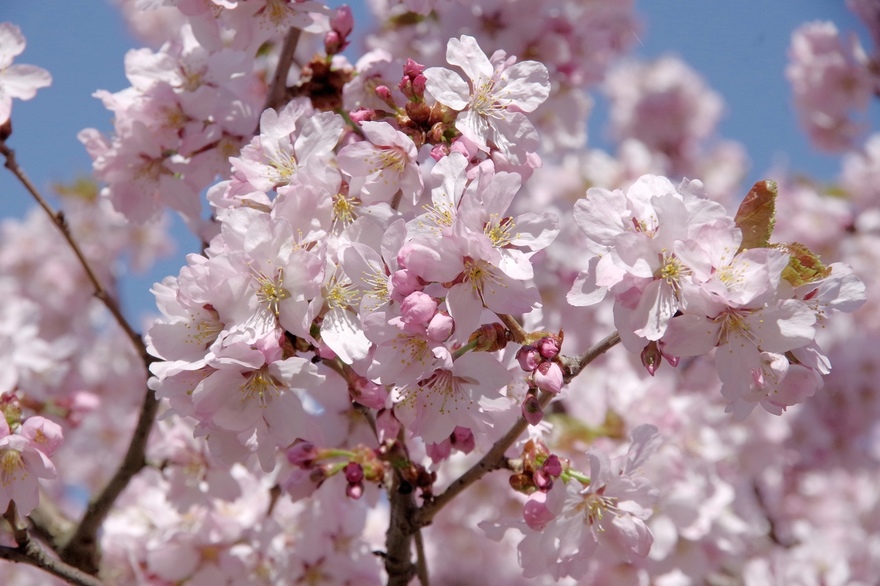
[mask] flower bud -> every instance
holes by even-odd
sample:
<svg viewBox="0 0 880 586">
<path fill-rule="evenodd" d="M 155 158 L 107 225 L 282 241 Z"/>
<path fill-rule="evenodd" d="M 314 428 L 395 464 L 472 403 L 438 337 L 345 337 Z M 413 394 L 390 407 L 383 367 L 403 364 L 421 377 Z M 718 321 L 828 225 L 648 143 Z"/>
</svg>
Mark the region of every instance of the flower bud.
<svg viewBox="0 0 880 586">
<path fill-rule="evenodd" d="M 342 469 L 347 482 L 354 484 L 362 482 L 364 478 L 364 472 L 362 466 L 355 462 L 351 462 Z"/>
<path fill-rule="evenodd" d="M 448 313 L 440 311 L 436 313 L 432 318 L 428 325 L 426 334 L 429 339 L 436 342 L 442 342 L 449 338 L 454 330 L 454 320 Z"/>
<path fill-rule="evenodd" d="M 533 373 L 534 382 L 537 387 L 545 391 L 553 393 L 557 393 L 561 390 L 563 383 L 563 374 L 559 365 L 552 362 L 542 362 Z"/>
<path fill-rule="evenodd" d="M 475 447 L 475 439 L 471 429 L 459 426 L 456 426 L 451 436 L 452 445 L 460 451 L 466 454 L 470 453 Z"/>
<path fill-rule="evenodd" d="M 552 488 L 553 482 L 553 478 L 543 470 L 539 469 L 533 473 L 533 481 L 535 485 L 540 491 L 544 492 L 548 492 Z"/>
<path fill-rule="evenodd" d="M 560 348 L 560 341 L 554 337 L 547 336 L 542 338 L 537 342 L 536 347 L 543 358 L 550 360 L 554 358 L 559 354 Z"/>
<path fill-rule="evenodd" d="M 309 468 L 313 466 L 317 459 L 318 455 L 315 445 L 310 442 L 301 440 L 297 440 L 291 448 L 287 450 L 286 455 L 289 462 L 294 465 L 303 468 Z"/>
<path fill-rule="evenodd" d="M 362 483 L 356 483 L 347 485 L 346 490 L 346 496 L 355 500 L 360 499 L 364 491 L 364 487 Z"/>
<path fill-rule="evenodd" d="M 378 119 L 378 114 L 374 109 L 366 108 L 360 108 L 357 110 L 348 113 L 352 121 L 359 125 L 366 121 L 374 121 Z"/>
<path fill-rule="evenodd" d="M 550 455 L 544 462 L 542 466 L 542 470 L 549 475 L 553 477 L 558 478 L 562 473 L 562 465 L 557 455 Z"/>
<path fill-rule="evenodd" d="M 526 397 L 522 405 L 522 414 L 524 419 L 531 425 L 537 425 L 543 418 L 543 412 L 540 403 L 535 395 L 529 393 Z"/>
<path fill-rule="evenodd" d="M 415 291 L 411 293 L 402 301 L 400 306 L 401 316 L 404 322 L 410 324 L 425 324 L 429 322 L 436 312 L 438 304 L 432 297 L 420 291 Z"/>
<path fill-rule="evenodd" d="M 533 346 L 523 346 L 517 351 L 516 358 L 523 371 L 532 372 L 537 368 L 541 361 L 538 350 Z"/>
</svg>

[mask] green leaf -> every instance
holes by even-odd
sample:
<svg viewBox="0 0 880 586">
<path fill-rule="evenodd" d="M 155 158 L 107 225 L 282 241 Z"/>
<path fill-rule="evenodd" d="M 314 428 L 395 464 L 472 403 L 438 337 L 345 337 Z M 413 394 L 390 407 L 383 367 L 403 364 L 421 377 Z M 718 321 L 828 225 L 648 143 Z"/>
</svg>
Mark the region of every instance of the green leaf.
<svg viewBox="0 0 880 586">
<path fill-rule="evenodd" d="M 742 230 L 742 240 L 740 251 L 750 249 L 767 247 L 775 222 L 775 201 L 778 193 L 777 184 L 769 179 L 755 183 L 742 202 L 735 217 L 735 224 Z"/>
<path fill-rule="evenodd" d="M 795 242 L 793 243 L 778 244 L 773 247 L 788 253 L 790 257 L 788 266 L 782 271 L 782 278 L 789 282 L 792 286 L 796 287 L 827 277 L 832 271 L 822 263 L 818 256 L 803 244 Z"/>
</svg>

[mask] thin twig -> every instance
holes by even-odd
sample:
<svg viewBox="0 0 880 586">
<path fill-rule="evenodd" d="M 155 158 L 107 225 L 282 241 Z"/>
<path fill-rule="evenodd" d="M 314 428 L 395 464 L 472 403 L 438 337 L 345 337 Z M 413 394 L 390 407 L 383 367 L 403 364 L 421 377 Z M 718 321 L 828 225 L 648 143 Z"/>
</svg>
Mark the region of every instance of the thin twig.
<svg viewBox="0 0 880 586">
<path fill-rule="evenodd" d="M 293 64 L 295 52 L 301 35 L 301 30 L 296 28 L 291 28 L 288 33 L 283 43 L 276 68 L 266 98 L 262 112 L 270 108 L 277 109 L 284 105 L 287 93 L 287 79 L 291 65 Z M 259 122 L 254 134 L 259 135 L 260 131 Z"/>
<path fill-rule="evenodd" d="M 42 569 L 72 584 L 83 586 L 103 586 L 102 582 L 78 569 L 68 565 L 54 558 L 37 542 L 31 539 L 26 525 L 19 520 L 15 502 L 10 500 L 9 506 L 3 516 L 10 525 L 17 547 L 0 546 L 0 559 L 29 564 Z"/>
<path fill-rule="evenodd" d="M 146 465 L 145 454 L 147 440 L 158 410 L 158 401 L 149 388 L 145 394 L 143 403 L 137 424 L 124 459 L 106 487 L 89 505 L 81 521 L 60 552 L 64 561 L 93 574 L 98 571 L 97 532 L 118 497 L 132 478 Z M 141 337 L 130 325 L 123 315 L 119 306 L 101 284 L 71 233 L 61 213 L 54 210 L 31 182 L 17 163 L 14 151 L 0 140 L 0 153 L 6 157 L 6 166 L 19 180 L 55 224 L 79 261 L 95 290 L 95 296 L 102 301 L 131 341 L 141 358 L 148 374 L 150 364 L 156 360 L 149 355 Z"/>
<path fill-rule="evenodd" d="M 583 354 L 575 357 L 561 357 L 561 361 L 565 367 L 563 380 L 566 384 L 579 375 L 582 370 L 595 359 L 620 342 L 619 332 L 615 332 L 603 339 Z"/>
<path fill-rule="evenodd" d="M 147 441 L 157 413 L 159 403 L 152 391 L 147 390 L 137 424 L 125 457 L 113 477 L 98 497 L 91 501 L 76 530 L 61 552 L 62 559 L 91 573 L 97 573 L 98 567 L 97 533 L 110 511 L 114 503 L 133 477 L 146 466 L 145 454 Z"/>
<path fill-rule="evenodd" d="M 87 574 L 80 570 L 51 557 L 37 542 L 29 540 L 24 544 L 15 548 L 0 546 L 0 559 L 5 559 L 14 562 L 29 564 L 41 569 L 71 584 L 82 586 L 104 586 L 102 582 L 96 578 Z"/>
<path fill-rule="evenodd" d="M 54 223 L 79 261 L 94 289 L 94 294 L 108 309 L 116 321 L 126 334 L 144 361 L 148 366 L 150 359 L 140 335 L 129 324 L 117 303 L 101 284 L 79 246 L 73 238 L 62 214 L 53 209 L 32 183 L 17 163 L 14 151 L 7 146 L 4 141 L 0 141 L 0 154 L 4 155 L 6 160 L 5 167 L 13 173 Z"/>
<path fill-rule="evenodd" d="M 507 327 L 514 342 L 521 344 L 525 343 L 527 337 L 527 333 L 519 322 L 511 316 L 507 314 L 497 314 L 503 324 Z"/>
<path fill-rule="evenodd" d="M 430 586 L 427 567 L 427 562 L 424 549 L 423 537 L 421 530 L 416 530 L 414 537 L 416 548 L 417 561 L 416 562 L 416 572 L 421 586 Z"/>
</svg>

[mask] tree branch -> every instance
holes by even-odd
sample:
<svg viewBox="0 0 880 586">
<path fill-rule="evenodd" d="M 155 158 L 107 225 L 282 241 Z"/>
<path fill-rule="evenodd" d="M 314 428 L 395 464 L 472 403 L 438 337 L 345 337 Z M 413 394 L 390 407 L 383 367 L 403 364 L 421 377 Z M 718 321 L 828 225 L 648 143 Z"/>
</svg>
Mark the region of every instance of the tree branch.
<svg viewBox="0 0 880 586">
<path fill-rule="evenodd" d="M 145 454 L 147 440 L 158 410 L 158 402 L 151 390 L 147 389 L 134 433 L 123 461 L 106 487 L 89 505 L 85 514 L 74 532 L 64 545 L 60 553 L 62 560 L 94 575 L 98 570 L 97 532 L 117 498 L 132 478 L 146 465 Z M 18 179 L 55 224 L 79 261 L 95 290 L 95 295 L 107 308 L 131 341 L 140 356 L 148 376 L 150 364 L 156 360 L 150 356 L 140 335 L 132 328 L 123 315 L 118 304 L 103 287 L 72 235 L 61 213 L 54 210 L 31 182 L 17 163 L 14 151 L 7 146 L 4 141 L 0 141 L 0 153 L 6 157 L 6 166 Z"/>
<path fill-rule="evenodd" d="M 0 141 L 0 154 L 4 155 L 6 160 L 5 167 L 12 172 L 55 224 L 75 255 L 86 274 L 94 289 L 94 294 L 108 309 L 118 324 L 124 331 L 147 366 L 152 360 L 148 353 L 139 333 L 132 328 L 126 319 L 117 303 L 101 284 L 79 246 L 73 238 L 62 213 L 55 211 L 32 183 L 17 163 L 14 151 L 8 147 L 4 141 Z"/>
<path fill-rule="evenodd" d="M 287 79 L 291 65 L 293 64 L 295 52 L 301 35 L 301 30 L 296 28 L 291 28 L 288 33 L 283 43 L 276 68 L 266 98 L 263 108 L 263 111 L 270 108 L 277 109 L 285 104 L 287 92 Z M 259 135 L 260 131 L 259 122 L 254 134 Z"/>
<path fill-rule="evenodd" d="M 61 552 L 61 559 L 93 574 L 98 572 L 97 533 L 110 511 L 115 501 L 134 476 L 146 466 L 145 454 L 147 441 L 158 410 L 158 401 L 152 392 L 148 389 L 144 399 L 137 425 L 123 461 L 110 481 L 101 493 L 91 501 L 81 521 Z"/>
<path fill-rule="evenodd" d="M 19 522 L 15 501 L 11 501 L 3 517 L 10 525 L 17 547 L 0 546 L 0 558 L 16 562 L 29 564 L 44 570 L 70 583 L 82 586 L 103 586 L 102 582 L 91 576 L 54 558 L 37 542 L 31 539 L 25 524 Z"/>
</svg>

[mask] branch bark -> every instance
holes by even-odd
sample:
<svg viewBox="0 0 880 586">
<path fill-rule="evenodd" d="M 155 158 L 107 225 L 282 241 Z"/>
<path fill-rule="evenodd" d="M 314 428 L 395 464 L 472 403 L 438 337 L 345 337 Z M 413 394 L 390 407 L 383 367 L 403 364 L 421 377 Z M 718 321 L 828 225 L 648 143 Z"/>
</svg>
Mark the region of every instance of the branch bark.
<svg viewBox="0 0 880 586">
<path fill-rule="evenodd" d="M 11 501 L 3 517 L 10 525 L 17 547 L 0 546 L 0 559 L 5 559 L 16 562 L 29 564 L 44 570 L 72 584 L 83 586 L 104 586 L 101 581 L 51 556 L 39 542 L 32 540 L 25 524 L 20 522 L 14 500 Z"/>
</svg>

